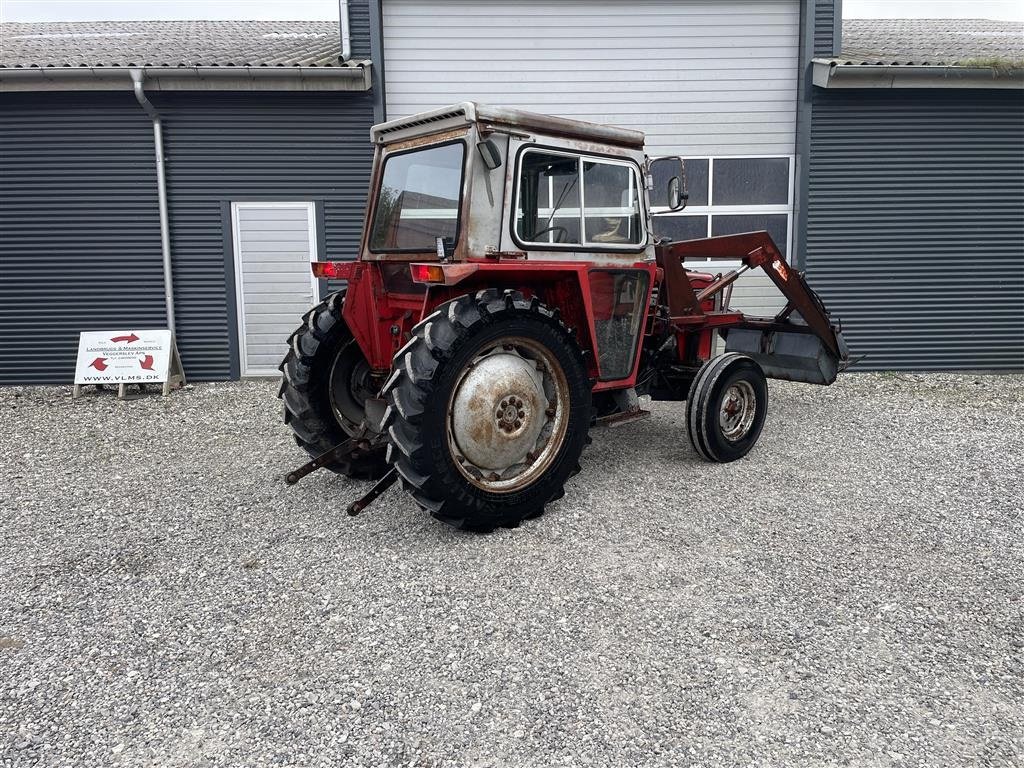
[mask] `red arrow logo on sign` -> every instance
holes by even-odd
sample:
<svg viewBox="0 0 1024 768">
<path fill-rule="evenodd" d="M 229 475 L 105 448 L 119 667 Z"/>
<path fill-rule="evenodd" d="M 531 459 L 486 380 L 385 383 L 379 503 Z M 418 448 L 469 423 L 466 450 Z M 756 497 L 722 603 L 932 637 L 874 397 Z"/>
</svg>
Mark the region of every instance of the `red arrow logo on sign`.
<svg viewBox="0 0 1024 768">
<path fill-rule="evenodd" d="M 105 363 L 106 358 L 100 357 L 91 362 L 88 367 L 93 367 L 102 372 L 109 366 Z"/>
<path fill-rule="evenodd" d="M 154 359 L 152 355 L 146 354 L 143 360 L 139 361 L 140 367 L 143 369 L 152 371 L 153 367 Z"/>
<path fill-rule="evenodd" d="M 111 338 L 111 341 L 116 343 L 119 342 L 124 342 L 131 343 L 139 340 L 139 337 L 133 333 L 129 335 L 118 336 Z"/>
</svg>

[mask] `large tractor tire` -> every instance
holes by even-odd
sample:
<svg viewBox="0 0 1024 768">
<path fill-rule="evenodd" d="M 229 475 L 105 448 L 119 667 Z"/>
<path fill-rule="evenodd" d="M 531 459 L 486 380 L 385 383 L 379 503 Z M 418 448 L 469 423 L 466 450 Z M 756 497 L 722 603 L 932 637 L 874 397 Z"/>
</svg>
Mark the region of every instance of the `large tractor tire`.
<svg viewBox="0 0 1024 768">
<path fill-rule="evenodd" d="M 535 298 L 527 302 L 519 292 L 488 290 L 446 302 L 414 328 L 412 338 L 395 356 L 394 371 L 384 388 L 389 404 L 384 420 L 388 433 L 389 457 L 415 501 L 433 516 L 457 528 L 479 531 L 516 526 L 524 519 L 540 515 L 547 503 L 561 498 L 565 481 L 579 469 L 578 461 L 587 441 L 591 415 L 591 384 L 578 343 L 556 314 Z"/>
<path fill-rule="evenodd" d="M 279 396 L 284 402 L 284 422 L 293 430 L 295 442 L 312 457 L 319 456 L 355 434 L 363 421 L 365 399 L 377 396 L 378 384 L 372 380 L 370 368 L 341 315 L 346 292 L 340 291 L 330 296 L 303 316 L 303 323 L 289 338 L 289 350 L 279 367 L 283 375 Z M 381 476 L 387 469 L 382 448 L 353 459 L 339 460 L 325 465 L 331 471 L 358 479 L 374 479 Z"/>
<path fill-rule="evenodd" d="M 692 383 L 687 401 L 687 422 L 689 438 L 700 456 L 706 460 L 716 462 L 730 462 L 745 456 L 754 446 L 762 430 L 767 413 L 768 399 L 766 378 L 758 363 L 748 356 L 736 353 L 729 353 L 710 359 L 700 370 Z"/>
</svg>

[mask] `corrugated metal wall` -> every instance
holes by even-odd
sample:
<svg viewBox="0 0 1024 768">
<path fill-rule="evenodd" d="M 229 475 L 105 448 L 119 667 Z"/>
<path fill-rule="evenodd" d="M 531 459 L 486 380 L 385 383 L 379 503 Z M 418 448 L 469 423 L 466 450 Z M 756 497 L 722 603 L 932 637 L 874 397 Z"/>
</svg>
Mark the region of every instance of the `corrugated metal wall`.
<svg viewBox="0 0 1024 768">
<path fill-rule="evenodd" d="M 233 316 L 228 308 L 233 282 L 225 267 L 224 234 L 229 227 L 224 204 L 234 200 L 311 200 L 323 203 L 326 250 L 322 258 L 354 256 L 358 246 L 372 157 L 367 130 L 372 122 L 372 100 L 369 94 L 333 93 L 228 94 L 218 93 L 157 93 L 151 98 L 165 116 L 165 133 L 178 335 L 186 373 L 195 378 L 228 378 L 232 373 L 234 333 Z"/>
<path fill-rule="evenodd" d="M 0 98 L 0 384 L 72 381 L 79 331 L 119 327 L 165 327 L 159 223 L 153 159 L 152 124 L 129 92 L 76 94 L 3 94 Z"/>
<path fill-rule="evenodd" d="M 828 57 L 833 55 L 834 37 L 835 29 L 834 25 L 835 19 L 835 0 L 815 0 L 814 7 L 814 56 Z"/>
<path fill-rule="evenodd" d="M 692 156 L 791 154 L 794 146 L 799 24 L 799 0 L 646 0 L 628 3 L 617 0 L 529 0 L 502 4 L 478 0 L 384 0 L 383 9 L 388 117 L 397 118 L 448 103 L 475 100 L 640 129 L 646 133 L 650 153 Z"/>
<path fill-rule="evenodd" d="M 924 91 L 815 90 L 811 139 L 807 263 L 809 280 L 843 322 L 854 355 L 868 354 L 860 369 L 929 370 L 1011 370 L 1024 368 L 1024 101 L 1018 91 L 941 89 Z"/>
<path fill-rule="evenodd" d="M 121 93 L 4 94 L 0 100 L 0 383 L 65 383 L 71 381 L 78 331 L 121 326 L 165 326 L 151 123 L 128 91 Z M 226 379 L 236 371 L 232 275 L 226 258 L 227 202 L 237 199 L 307 199 L 323 203 L 327 258 L 354 255 L 360 233 L 372 153 L 367 134 L 372 120 L 372 96 L 358 93 L 155 93 L 151 98 L 165 114 L 165 138 L 179 347 L 187 375 L 194 379 Z"/>
<path fill-rule="evenodd" d="M 349 0 L 349 10 L 350 32 L 353 59 L 370 58 L 370 3 L 378 0 Z"/>
</svg>

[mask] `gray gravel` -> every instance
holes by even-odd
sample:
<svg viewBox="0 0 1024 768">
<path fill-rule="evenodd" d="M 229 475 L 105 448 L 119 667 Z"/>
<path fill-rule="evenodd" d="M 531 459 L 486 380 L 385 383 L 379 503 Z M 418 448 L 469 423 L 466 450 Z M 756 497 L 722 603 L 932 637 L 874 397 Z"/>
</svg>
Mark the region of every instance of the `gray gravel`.
<svg viewBox="0 0 1024 768">
<path fill-rule="evenodd" d="M 357 520 L 344 517 L 345 504 L 368 487 L 320 473 L 289 489 L 279 477 L 303 459 L 279 422 L 273 382 L 200 385 L 170 396 L 119 403 L 110 392 L 72 402 L 68 389 L 0 389 L 0 765 L 309 766 L 892 766 L 1021 765 L 1024 761 L 1024 376 L 858 375 L 826 388 L 772 382 L 773 407 L 759 445 L 746 460 L 729 466 L 700 463 L 685 438 L 683 405 L 655 403 L 651 420 L 599 431 L 564 499 L 537 520 L 486 536 L 457 533 L 428 518 L 395 490 Z"/>
</svg>

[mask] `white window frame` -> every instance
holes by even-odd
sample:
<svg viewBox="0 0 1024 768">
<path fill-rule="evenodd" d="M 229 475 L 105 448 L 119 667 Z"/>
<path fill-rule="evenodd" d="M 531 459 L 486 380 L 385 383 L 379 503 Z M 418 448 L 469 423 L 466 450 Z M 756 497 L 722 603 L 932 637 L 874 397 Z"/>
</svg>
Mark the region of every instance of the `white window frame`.
<svg viewBox="0 0 1024 768">
<path fill-rule="evenodd" d="M 538 146 L 525 148 L 518 156 L 516 171 L 516 188 L 511 233 L 515 242 L 521 246 L 555 247 L 560 249 L 611 250 L 633 252 L 644 250 L 648 235 L 642 209 L 639 216 L 639 238 L 637 243 L 605 243 L 586 240 L 586 219 L 587 213 L 583 177 L 583 162 L 626 167 L 631 173 L 630 198 L 635 206 L 640 199 L 642 176 L 635 162 L 596 155 L 581 154 L 576 152 Z M 573 211 L 577 212 L 580 228 L 580 242 L 558 243 L 553 240 L 553 233 L 548 232 L 548 241 L 529 241 L 519 236 L 518 227 L 521 216 L 522 176 L 522 165 L 527 154 L 545 154 L 577 159 L 579 208 L 564 208 L 565 214 L 559 218 L 568 218 Z M 549 205 L 554 205 L 553 188 L 553 178 L 549 178 Z M 549 209 L 538 208 L 538 215 L 549 212 Z M 592 209 L 599 212 L 603 209 Z"/>
<path fill-rule="evenodd" d="M 714 215 L 787 215 L 787 234 L 785 248 L 788 260 L 792 261 L 794 236 L 793 227 L 795 196 L 795 156 L 779 154 L 768 155 L 758 154 L 723 155 L 716 158 L 722 160 L 747 159 L 788 159 L 788 180 L 787 203 L 781 204 L 713 205 L 714 165 L 716 157 L 683 157 L 684 167 L 687 161 L 708 160 L 708 204 L 701 206 L 687 206 L 681 211 L 672 212 L 665 206 L 652 207 L 652 216 L 667 217 L 685 217 L 689 215 L 703 215 L 707 217 L 706 237 L 712 237 L 713 219 Z M 716 265 L 731 266 L 731 261 L 715 260 Z M 699 259 L 691 263 L 700 263 Z"/>
<path fill-rule="evenodd" d="M 259 208 L 284 209 L 307 209 L 309 255 L 311 263 L 318 261 L 316 218 L 316 207 L 314 201 L 231 201 L 232 246 L 234 266 L 236 315 L 238 336 L 239 360 L 239 370 L 241 376 L 279 376 L 278 369 L 249 369 L 247 352 L 243 271 L 239 218 L 239 210 Z M 319 282 L 310 267 L 309 272 L 312 291 L 312 306 L 319 302 Z"/>
</svg>

